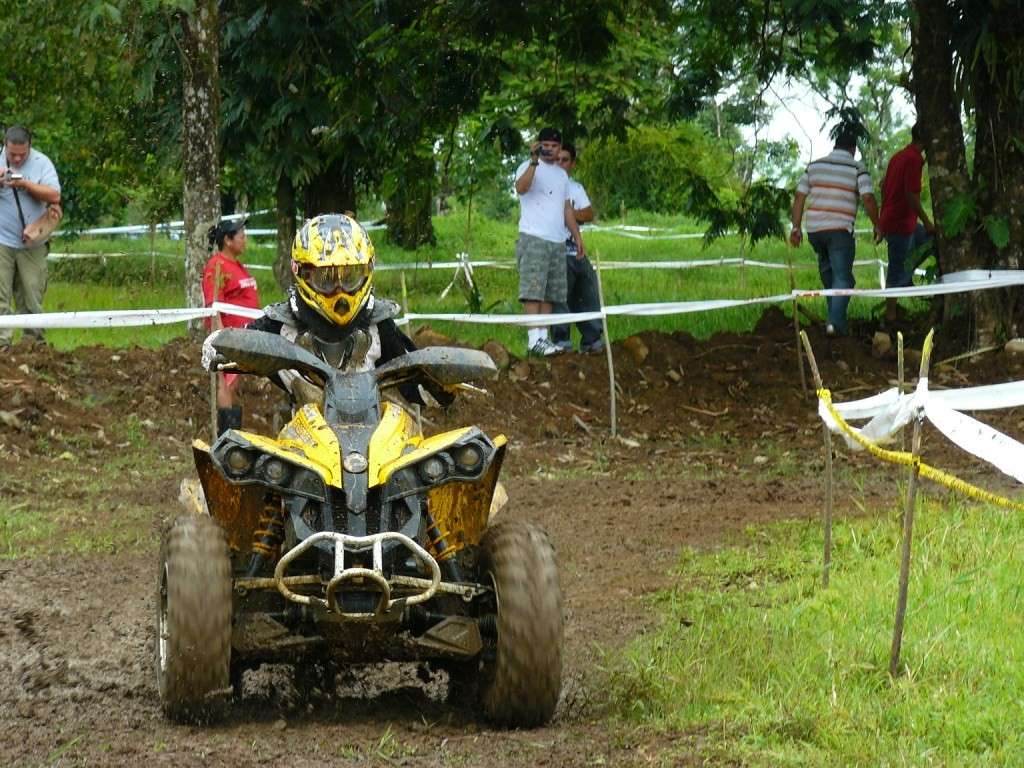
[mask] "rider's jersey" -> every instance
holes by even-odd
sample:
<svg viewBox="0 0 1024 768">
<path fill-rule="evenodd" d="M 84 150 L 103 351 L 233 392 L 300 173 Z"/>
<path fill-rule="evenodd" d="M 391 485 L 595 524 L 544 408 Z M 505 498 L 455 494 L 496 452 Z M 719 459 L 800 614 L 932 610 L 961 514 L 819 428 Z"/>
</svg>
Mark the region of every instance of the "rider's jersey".
<svg viewBox="0 0 1024 768">
<path fill-rule="evenodd" d="M 399 313 L 399 306 L 393 301 L 373 297 L 351 323 L 341 327 L 331 323 L 308 307 L 291 289 L 286 300 L 266 307 L 263 316 L 249 324 L 247 328 L 278 334 L 306 348 L 333 366 L 351 371 L 363 371 L 370 370 L 417 348 L 414 342 L 396 326 L 394 319 Z M 413 383 L 397 387 L 408 402 L 425 404 L 417 386 Z M 283 371 L 277 376 L 278 383 L 291 393 L 293 380 L 300 375 L 294 371 Z M 355 330 L 365 331 L 370 342 L 365 352 L 352 343 Z M 352 352 L 361 353 L 359 360 L 351 359 Z"/>
</svg>

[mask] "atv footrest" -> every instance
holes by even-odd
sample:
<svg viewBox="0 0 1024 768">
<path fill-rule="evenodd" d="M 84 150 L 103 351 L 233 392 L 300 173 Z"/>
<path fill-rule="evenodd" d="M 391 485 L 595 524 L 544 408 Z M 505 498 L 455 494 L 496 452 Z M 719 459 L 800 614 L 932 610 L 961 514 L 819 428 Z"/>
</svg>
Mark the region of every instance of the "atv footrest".
<svg viewBox="0 0 1024 768">
<path fill-rule="evenodd" d="M 335 532 L 319 532 L 305 539 L 282 556 L 275 567 L 274 580 L 278 590 L 287 600 L 306 605 L 315 605 L 350 619 L 369 620 L 392 614 L 406 606 L 424 602 L 433 597 L 441 583 L 441 571 L 436 559 L 412 539 L 398 532 L 385 532 L 364 536 L 356 536 Z M 289 587 L 286 572 L 292 561 L 320 542 L 333 542 L 335 549 L 334 575 L 326 586 L 324 598 L 294 593 Z M 429 569 L 431 576 L 415 586 L 415 593 L 392 599 L 392 583 L 383 573 L 383 546 L 386 541 L 396 541 L 408 549 L 415 558 Z M 356 582 L 364 592 L 368 585 L 380 593 L 373 612 L 345 612 L 338 599 L 346 587 Z M 372 549 L 372 568 L 356 567 L 345 567 L 345 552 L 355 553 Z M 403 580 L 400 586 L 409 589 L 409 580 Z"/>
</svg>

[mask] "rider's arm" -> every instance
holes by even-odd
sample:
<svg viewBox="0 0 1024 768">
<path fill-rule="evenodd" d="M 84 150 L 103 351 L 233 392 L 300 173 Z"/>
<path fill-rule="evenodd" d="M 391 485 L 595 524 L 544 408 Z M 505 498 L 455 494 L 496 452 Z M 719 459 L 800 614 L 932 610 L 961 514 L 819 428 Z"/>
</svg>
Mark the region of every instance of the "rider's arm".
<svg viewBox="0 0 1024 768">
<path fill-rule="evenodd" d="M 381 356 L 377 362 L 379 366 L 417 348 L 414 342 L 398 328 L 393 319 L 387 319 L 376 324 L 381 344 Z M 402 395 L 408 402 L 423 405 L 427 405 L 421 396 L 416 383 L 399 385 L 398 389 Z M 454 395 L 438 388 L 432 388 L 430 393 L 442 407 L 447 408 L 454 400 Z"/>
</svg>

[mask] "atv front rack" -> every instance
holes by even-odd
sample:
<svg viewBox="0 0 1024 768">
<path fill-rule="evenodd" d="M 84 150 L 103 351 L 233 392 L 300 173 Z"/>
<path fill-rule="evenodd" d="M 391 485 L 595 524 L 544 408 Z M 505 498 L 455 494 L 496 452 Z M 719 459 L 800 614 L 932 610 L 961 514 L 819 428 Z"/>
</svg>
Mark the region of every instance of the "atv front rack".
<svg viewBox="0 0 1024 768">
<path fill-rule="evenodd" d="M 398 532 L 385 532 L 359 537 L 336 532 L 319 532 L 305 539 L 282 556 L 276 566 L 273 579 L 275 587 L 288 600 L 305 605 L 320 606 L 345 618 L 367 620 L 387 615 L 402 608 L 430 600 L 441 586 L 441 573 L 436 559 L 412 539 Z M 323 541 L 332 541 L 335 547 L 334 575 L 326 585 L 325 598 L 299 594 L 290 590 L 289 585 L 296 585 L 296 579 L 285 575 L 289 565 L 306 551 Z M 430 579 L 394 575 L 390 580 L 383 574 L 383 545 L 388 540 L 396 541 L 408 549 L 417 560 L 430 569 Z M 379 597 L 373 612 L 345 612 L 337 599 L 346 586 L 359 585 L 364 590 L 368 584 L 379 590 Z M 345 552 L 355 553 L 372 549 L 372 568 L 356 567 L 345 567 Z M 419 590 L 392 600 L 392 585 Z"/>
</svg>

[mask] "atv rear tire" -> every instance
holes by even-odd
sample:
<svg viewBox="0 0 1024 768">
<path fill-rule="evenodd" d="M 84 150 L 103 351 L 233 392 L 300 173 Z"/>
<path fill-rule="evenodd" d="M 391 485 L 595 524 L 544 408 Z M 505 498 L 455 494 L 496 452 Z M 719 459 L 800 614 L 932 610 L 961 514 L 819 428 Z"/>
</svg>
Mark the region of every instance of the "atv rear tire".
<svg viewBox="0 0 1024 768">
<path fill-rule="evenodd" d="M 161 546 L 157 599 L 157 632 L 155 652 L 159 695 L 164 713 L 174 721 L 208 721 L 220 716 L 230 690 L 229 668 L 230 664 L 232 602 L 230 558 L 226 537 L 220 526 L 208 516 L 179 517 L 164 533 Z"/>
<path fill-rule="evenodd" d="M 554 714 L 561 688 L 563 629 L 563 609 L 554 550 L 547 535 L 538 527 L 529 523 L 515 521 L 495 525 L 487 530 L 480 544 L 480 568 L 483 583 L 492 581 L 496 593 L 497 637 L 492 656 L 481 664 L 478 691 L 487 717 L 496 723 L 508 727 L 534 727 L 546 723 Z"/>
</svg>

